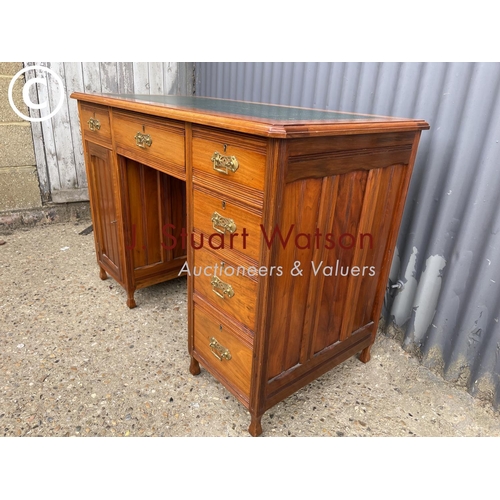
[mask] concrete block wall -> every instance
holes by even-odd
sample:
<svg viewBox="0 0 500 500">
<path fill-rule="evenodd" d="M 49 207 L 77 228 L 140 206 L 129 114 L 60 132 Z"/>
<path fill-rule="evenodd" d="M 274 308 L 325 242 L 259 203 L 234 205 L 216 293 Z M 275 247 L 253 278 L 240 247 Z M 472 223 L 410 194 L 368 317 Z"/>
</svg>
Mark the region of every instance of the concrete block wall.
<svg viewBox="0 0 500 500">
<path fill-rule="evenodd" d="M 31 128 L 31 123 L 22 119 L 12 110 L 8 98 L 8 87 L 13 77 L 23 66 L 21 62 L 0 63 L 0 212 L 38 208 L 42 206 L 36 166 Z M 22 89 L 25 81 L 23 76 L 16 81 L 13 93 L 13 99 L 18 109 L 28 116 L 28 110 L 22 99 Z"/>
</svg>

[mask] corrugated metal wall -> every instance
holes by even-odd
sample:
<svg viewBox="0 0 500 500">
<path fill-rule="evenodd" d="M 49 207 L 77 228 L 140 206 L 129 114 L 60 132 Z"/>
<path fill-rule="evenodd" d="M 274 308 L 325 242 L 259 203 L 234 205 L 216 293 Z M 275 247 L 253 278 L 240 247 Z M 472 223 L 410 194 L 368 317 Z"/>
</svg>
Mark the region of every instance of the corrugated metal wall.
<svg viewBox="0 0 500 500">
<path fill-rule="evenodd" d="M 387 328 L 400 334 L 404 346 L 420 356 L 424 364 L 437 370 L 446 378 L 466 386 L 471 393 L 489 399 L 497 405 L 500 401 L 500 70 L 500 63 L 196 63 L 196 95 L 355 112 L 421 118 L 430 122 L 431 130 L 423 133 L 391 273 L 391 282 L 404 281 L 405 289 L 386 295 Z"/>
<path fill-rule="evenodd" d="M 62 80 L 64 88 L 64 101 L 62 107 L 52 118 L 39 122 L 32 122 L 36 161 L 42 198 L 43 202 L 52 201 L 58 203 L 88 200 L 87 183 L 83 155 L 83 150 L 76 101 L 69 97 L 73 92 L 98 93 L 181 94 L 191 94 L 193 89 L 193 63 L 159 62 L 82 62 L 44 62 L 42 63 L 25 63 L 25 66 L 39 65 L 52 69 Z M 49 83 L 45 85 L 38 83 L 30 87 L 30 98 L 33 103 L 48 103 L 47 107 L 41 110 L 30 108 L 30 117 L 35 118 L 46 116 L 56 108 L 61 92 L 55 79 L 47 75 L 44 70 L 31 70 L 26 73 L 26 81 L 36 77 L 43 79 Z"/>
</svg>

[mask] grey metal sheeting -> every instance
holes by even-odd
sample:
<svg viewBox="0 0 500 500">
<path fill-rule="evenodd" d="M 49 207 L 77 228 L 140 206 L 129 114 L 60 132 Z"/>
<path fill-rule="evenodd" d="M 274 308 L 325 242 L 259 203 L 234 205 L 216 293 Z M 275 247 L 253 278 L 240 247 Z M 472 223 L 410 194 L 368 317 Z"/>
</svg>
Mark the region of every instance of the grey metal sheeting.
<svg viewBox="0 0 500 500">
<path fill-rule="evenodd" d="M 420 356 L 424 364 L 437 370 L 446 378 L 465 386 L 474 395 L 483 397 L 498 405 L 500 398 L 500 209 L 500 63 L 195 63 L 197 95 L 355 112 L 426 119 L 431 125 L 431 131 L 423 132 L 391 271 L 390 282 L 404 281 L 404 289 L 386 294 L 385 313 L 388 328 L 400 334 L 404 346 Z"/>
</svg>

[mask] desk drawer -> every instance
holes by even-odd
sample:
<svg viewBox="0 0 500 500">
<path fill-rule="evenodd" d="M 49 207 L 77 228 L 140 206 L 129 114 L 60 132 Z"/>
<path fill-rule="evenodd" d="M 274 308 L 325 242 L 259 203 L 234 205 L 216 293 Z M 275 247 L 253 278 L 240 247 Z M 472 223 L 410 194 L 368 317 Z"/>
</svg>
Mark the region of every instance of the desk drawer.
<svg viewBox="0 0 500 500">
<path fill-rule="evenodd" d="M 135 156 L 139 154 L 145 163 L 148 158 L 159 160 L 185 169 L 185 156 L 184 127 L 176 122 L 165 120 L 157 121 L 139 114 L 126 114 L 119 112 L 113 112 L 113 128 L 116 145 L 121 148 L 131 151 Z"/>
<path fill-rule="evenodd" d="M 193 128 L 193 169 L 201 171 L 215 176 L 222 187 L 227 182 L 258 190 L 263 192 L 264 185 L 266 158 L 266 141 L 257 138 L 241 136 L 235 134 L 214 132 L 201 128 Z"/>
<path fill-rule="evenodd" d="M 81 125 L 85 136 L 91 140 L 97 138 L 109 143 L 111 140 L 111 130 L 109 112 L 107 107 L 96 105 L 92 105 L 81 103 L 80 114 Z"/>
<path fill-rule="evenodd" d="M 199 354 L 202 359 L 202 364 L 217 378 L 221 379 L 223 383 L 227 381 L 231 387 L 244 397 L 248 401 L 250 393 L 250 384 L 252 360 L 252 349 L 250 341 L 240 335 L 224 322 L 216 318 L 195 303 L 194 308 L 194 341 L 193 345 L 195 352 Z"/>
<path fill-rule="evenodd" d="M 223 243 L 225 249 L 235 250 L 244 254 L 253 260 L 258 261 L 260 249 L 261 231 L 260 227 L 262 216 L 256 211 L 216 194 L 209 194 L 195 186 L 194 193 L 194 228 L 204 233 L 203 246 L 212 248 L 215 252 Z"/>
<path fill-rule="evenodd" d="M 194 277 L 194 291 L 203 296 L 215 307 L 224 311 L 251 330 L 255 330 L 255 313 L 257 294 L 257 277 L 249 278 L 247 266 L 240 266 L 220 258 L 215 254 L 205 249 L 194 250 L 194 263 L 196 274 L 201 273 Z"/>
</svg>

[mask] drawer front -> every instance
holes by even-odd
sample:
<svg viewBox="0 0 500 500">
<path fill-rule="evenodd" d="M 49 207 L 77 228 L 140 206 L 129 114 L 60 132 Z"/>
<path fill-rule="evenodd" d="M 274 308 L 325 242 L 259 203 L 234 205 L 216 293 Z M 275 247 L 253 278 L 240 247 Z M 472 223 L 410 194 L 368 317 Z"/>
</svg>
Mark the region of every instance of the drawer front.
<svg viewBox="0 0 500 500">
<path fill-rule="evenodd" d="M 250 385 L 252 358 L 252 349 L 249 343 L 243 341 L 231 328 L 214 317 L 195 303 L 194 308 L 194 350 L 205 360 L 206 368 L 215 376 L 221 375 L 231 386 L 248 400 L 250 393 Z"/>
<path fill-rule="evenodd" d="M 164 120 L 157 122 L 139 115 L 128 115 L 117 112 L 113 113 L 113 128 L 116 145 L 141 156 L 146 161 L 150 158 L 169 163 L 185 169 L 185 153 L 184 128 L 175 123 Z"/>
<path fill-rule="evenodd" d="M 195 268 L 194 287 L 195 292 L 205 297 L 215 307 L 224 311 L 229 315 L 246 326 L 251 330 L 255 330 L 255 312 L 257 293 L 257 280 L 249 277 L 247 268 L 222 260 L 215 254 L 205 249 L 194 250 L 194 264 Z"/>
<path fill-rule="evenodd" d="M 266 157 L 265 153 L 266 147 L 266 142 L 255 138 L 245 138 L 230 134 L 224 134 L 210 133 L 203 130 L 193 128 L 193 169 L 215 175 L 223 187 L 224 182 L 234 183 L 238 185 L 263 191 L 264 184 Z"/>
<path fill-rule="evenodd" d="M 81 103 L 80 114 L 81 126 L 85 136 L 89 139 L 95 138 L 102 139 L 106 141 L 111 141 L 111 130 L 109 113 L 108 108 L 96 105 L 90 105 Z"/>
<path fill-rule="evenodd" d="M 258 262 L 260 249 L 261 231 L 260 226 L 262 217 L 255 212 L 221 196 L 216 194 L 211 195 L 194 187 L 194 227 L 203 233 L 203 246 L 208 247 L 215 251 L 222 245 L 227 249 L 238 251 Z"/>
</svg>

